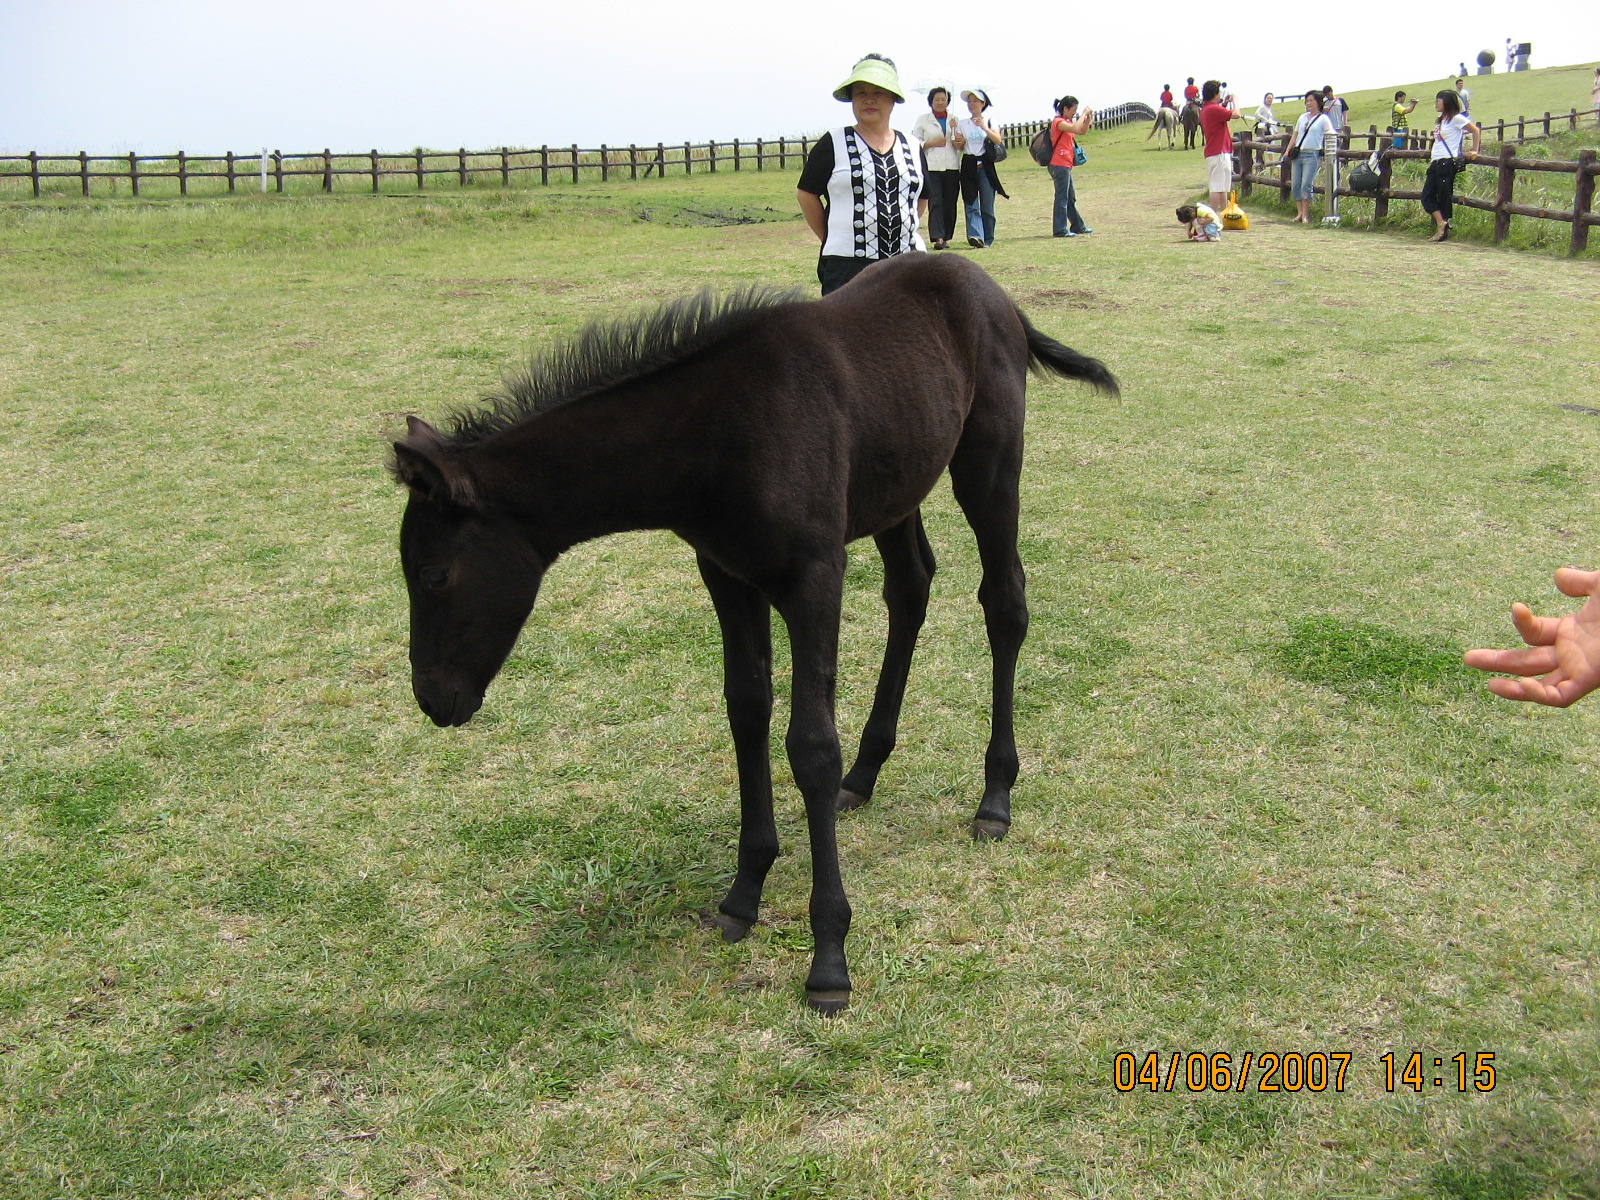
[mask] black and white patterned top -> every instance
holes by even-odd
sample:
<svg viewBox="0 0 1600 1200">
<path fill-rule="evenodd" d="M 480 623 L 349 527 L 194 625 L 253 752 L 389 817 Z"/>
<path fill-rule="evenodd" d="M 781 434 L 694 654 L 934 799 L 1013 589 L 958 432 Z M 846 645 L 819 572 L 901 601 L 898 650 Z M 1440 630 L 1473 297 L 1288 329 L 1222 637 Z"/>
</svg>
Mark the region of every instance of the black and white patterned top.
<svg viewBox="0 0 1600 1200">
<path fill-rule="evenodd" d="M 812 149 L 800 178 L 799 189 L 824 197 L 827 216 L 827 235 L 822 248 L 822 255 L 875 260 L 927 248 L 917 231 L 918 205 L 924 184 L 925 168 L 921 146 L 896 130 L 893 146 L 883 155 L 871 149 L 854 129 L 844 128 L 825 134 Z"/>
</svg>

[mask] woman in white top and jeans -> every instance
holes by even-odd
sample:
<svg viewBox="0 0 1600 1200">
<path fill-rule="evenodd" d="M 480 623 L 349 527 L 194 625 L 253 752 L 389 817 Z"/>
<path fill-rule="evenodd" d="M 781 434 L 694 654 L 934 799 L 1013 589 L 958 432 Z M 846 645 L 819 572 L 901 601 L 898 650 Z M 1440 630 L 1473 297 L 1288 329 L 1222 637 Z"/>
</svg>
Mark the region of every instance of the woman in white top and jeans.
<svg viewBox="0 0 1600 1200">
<path fill-rule="evenodd" d="M 1423 187 L 1422 208 L 1434 217 L 1436 232 L 1428 241 L 1442 242 L 1448 239 L 1450 221 L 1453 215 L 1453 184 L 1460 166 L 1464 166 L 1465 154 L 1464 143 L 1466 134 L 1470 132 L 1473 140 L 1470 153 L 1477 154 L 1481 143 L 1481 129 L 1462 112 L 1460 99 L 1454 90 L 1442 90 L 1436 96 L 1436 108 L 1440 116 L 1434 132 L 1429 164 Z"/>
<path fill-rule="evenodd" d="M 1325 99 L 1322 93 L 1312 90 L 1304 95 L 1305 111 L 1298 119 L 1290 139 L 1290 147 L 1296 151 L 1292 159 L 1291 170 L 1292 174 L 1291 193 L 1297 205 L 1296 223 L 1310 223 L 1309 208 L 1326 138 L 1332 135 L 1333 129 L 1331 121 L 1324 111 Z"/>
</svg>

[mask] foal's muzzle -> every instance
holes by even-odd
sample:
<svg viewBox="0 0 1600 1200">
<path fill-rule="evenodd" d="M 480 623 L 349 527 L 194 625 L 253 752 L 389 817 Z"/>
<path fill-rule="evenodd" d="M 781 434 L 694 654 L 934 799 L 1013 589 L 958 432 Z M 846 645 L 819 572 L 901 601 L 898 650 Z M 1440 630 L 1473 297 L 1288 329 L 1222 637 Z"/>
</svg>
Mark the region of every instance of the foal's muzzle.
<svg viewBox="0 0 1600 1200">
<path fill-rule="evenodd" d="M 413 692 L 419 706 L 428 718 L 438 727 L 451 727 L 465 725 L 479 709 L 483 699 L 482 694 L 460 688 L 445 689 L 413 680 Z"/>
</svg>

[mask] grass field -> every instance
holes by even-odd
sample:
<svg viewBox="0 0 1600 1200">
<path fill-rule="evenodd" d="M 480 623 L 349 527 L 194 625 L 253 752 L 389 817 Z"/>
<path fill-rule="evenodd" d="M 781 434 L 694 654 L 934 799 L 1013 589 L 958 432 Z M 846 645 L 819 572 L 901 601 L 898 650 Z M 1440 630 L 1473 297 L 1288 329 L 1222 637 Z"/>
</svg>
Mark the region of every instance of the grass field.
<svg viewBox="0 0 1600 1200">
<path fill-rule="evenodd" d="M 925 510 L 942 565 L 897 751 L 870 806 L 841 820 L 856 1004 L 832 1022 L 803 1011 L 807 863 L 803 819 L 778 758 L 782 836 L 763 926 L 730 948 L 694 923 L 732 871 L 736 808 L 714 622 L 685 548 L 660 533 L 583 546 L 555 566 L 519 648 L 471 726 L 436 731 L 411 702 L 395 543 L 402 498 L 383 470 L 387 436 L 407 411 L 435 418 L 491 387 L 500 368 L 582 322 L 707 286 L 810 282 L 815 251 L 792 212 L 792 179 L 772 174 L 501 195 L 17 205 L 1 207 L 5 493 L 0 501 L 0 1194 L 10 1197 L 763 1197 L 1422 1197 L 1457 1200 L 1600 1196 L 1600 1005 L 1597 1000 L 1600 708 L 1535 712 L 1494 699 L 1456 663 L 1463 647 L 1506 643 L 1511 599 L 1565 612 L 1551 569 L 1597 563 L 1593 263 L 1291 227 L 1265 215 L 1218 246 L 1185 245 L 1171 210 L 1201 185 L 1199 157 L 1148 149 L 1130 132 L 1091 141 L 1079 188 L 1093 238 L 1048 238 L 1048 178 L 1017 155 L 987 266 L 1045 331 L 1110 363 L 1125 385 L 1119 401 L 1048 381 L 1033 384 L 1023 534 L 1035 620 L 1022 662 L 1016 826 L 1005 844 L 973 845 L 964 835 L 981 776 L 987 667 L 971 542 L 944 486 Z M 1118 1053 L 1349 1053 L 1343 1091 L 1117 1091 L 1112 1066 Z M 882 641 L 877 562 L 863 546 L 849 577 L 840 679 L 841 728 L 859 730 Z M 1426 1056 L 1426 1090 L 1384 1089 L 1385 1052 Z M 1452 1056 L 1493 1053 L 1494 1091 L 1457 1093 Z"/>
</svg>

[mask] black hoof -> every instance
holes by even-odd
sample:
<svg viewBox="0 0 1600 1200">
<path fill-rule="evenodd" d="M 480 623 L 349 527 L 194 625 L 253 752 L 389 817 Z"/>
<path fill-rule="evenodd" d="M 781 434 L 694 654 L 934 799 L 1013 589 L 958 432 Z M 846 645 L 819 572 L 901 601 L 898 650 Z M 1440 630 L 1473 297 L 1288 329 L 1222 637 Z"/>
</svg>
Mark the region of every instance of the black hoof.
<svg viewBox="0 0 1600 1200">
<path fill-rule="evenodd" d="M 870 797 L 842 788 L 838 795 L 836 803 L 836 809 L 841 812 L 848 811 L 864 806 L 869 802 Z"/>
<path fill-rule="evenodd" d="M 971 837 L 977 841 L 999 841 L 1005 838 L 1009 829 L 1009 823 L 992 819 L 976 818 L 971 825 Z"/>
<path fill-rule="evenodd" d="M 740 941 L 749 934 L 753 926 L 753 922 L 734 917 L 715 909 L 702 910 L 701 917 L 702 924 L 705 928 L 718 930 L 725 942 L 732 944 Z"/>
<path fill-rule="evenodd" d="M 835 1016 L 844 1010 L 848 1005 L 850 997 L 850 990 L 811 991 L 807 990 L 807 1006 L 822 1016 Z"/>
</svg>

